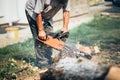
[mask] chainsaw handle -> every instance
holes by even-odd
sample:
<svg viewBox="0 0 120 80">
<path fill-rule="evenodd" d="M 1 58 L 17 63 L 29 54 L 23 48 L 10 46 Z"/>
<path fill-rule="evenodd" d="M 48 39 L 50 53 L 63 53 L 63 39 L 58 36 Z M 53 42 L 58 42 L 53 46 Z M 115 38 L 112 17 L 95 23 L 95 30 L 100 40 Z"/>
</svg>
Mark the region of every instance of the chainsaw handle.
<svg viewBox="0 0 120 80">
<path fill-rule="evenodd" d="M 49 36 L 53 36 L 51 37 L 56 38 L 65 42 L 66 41 L 66 37 L 67 39 L 69 35 L 69 32 L 65 32 L 65 33 L 60 32 L 58 33 L 50 33 L 46 34 L 46 40 L 42 40 L 45 41 L 49 39 Z"/>
<path fill-rule="evenodd" d="M 54 36 L 52 37 L 55 38 L 61 39 L 64 38 L 68 38 L 69 34 L 69 32 L 65 32 L 65 33 L 60 32 L 58 33 Z"/>
</svg>

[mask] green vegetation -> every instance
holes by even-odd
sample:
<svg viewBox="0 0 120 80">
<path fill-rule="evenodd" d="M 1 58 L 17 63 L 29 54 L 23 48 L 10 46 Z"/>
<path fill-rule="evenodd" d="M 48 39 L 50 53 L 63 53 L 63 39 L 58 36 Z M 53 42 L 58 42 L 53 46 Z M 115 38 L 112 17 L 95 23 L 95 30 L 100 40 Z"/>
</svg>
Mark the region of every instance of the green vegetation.
<svg viewBox="0 0 120 80">
<path fill-rule="evenodd" d="M 33 39 L 28 39 L 28 40 L 22 43 L 18 43 L 11 45 L 1 48 L 0 49 L 0 61 L 9 60 L 7 59 L 14 58 L 18 60 L 27 60 L 25 61 L 30 62 L 29 58 L 33 58 L 32 57 L 34 54 L 34 48 L 33 43 Z"/>
<path fill-rule="evenodd" d="M 0 53 L 1 57 L 0 55 L 0 61 L 5 58 L 7 58 L 7 59 L 16 55 L 22 55 L 26 56 L 24 55 L 29 55 L 34 53 L 33 46 L 33 40 L 32 39 L 28 39 L 28 40 L 22 43 L 18 43 L 11 45 L 1 48 L 0 49 Z M 21 56 L 19 56 L 19 57 L 20 57 Z"/>
<path fill-rule="evenodd" d="M 115 44 L 113 45 L 120 44 L 120 19 L 118 19 L 102 16 L 95 16 L 95 18 L 90 22 L 86 24 L 86 23 L 81 25 L 70 31 L 70 36 L 68 40 L 68 42 L 72 43 L 76 43 L 79 42 L 81 44 L 90 46 L 94 45 L 98 45 L 99 46 L 103 49 L 111 47 L 110 46 L 110 44 Z"/>
<path fill-rule="evenodd" d="M 33 58 L 34 54 L 34 50 L 33 41 L 32 39 L 28 39 L 28 40 L 22 43 L 18 43 L 11 45 L 1 48 L 0 49 L 0 73 L 1 77 L 0 75 L 0 80 L 4 77 L 6 77 L 11 76 L 16 77 L 15 72 L 19 71 L 19 70 L 24 68 L 28 65 L 30 65 L 28 64 L 34 65 L 34 56 Z"/>
<path fill-rule="evenodd" d="M 24 53 L 28 54 L 29 53 L 33 53 L 33 40 L 31 39 L 28 40 L 22 43 L 18 43 L 4 47 L 5 48 L 0 48 L 0 54 L 6 55 L 9 54 L 19 54 Z"/>
</svg>

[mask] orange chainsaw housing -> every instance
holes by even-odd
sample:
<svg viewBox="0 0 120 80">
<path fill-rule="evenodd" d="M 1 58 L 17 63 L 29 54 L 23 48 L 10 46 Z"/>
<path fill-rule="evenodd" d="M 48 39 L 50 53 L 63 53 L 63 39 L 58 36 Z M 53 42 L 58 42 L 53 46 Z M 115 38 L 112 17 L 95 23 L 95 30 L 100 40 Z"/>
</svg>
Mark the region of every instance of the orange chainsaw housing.
<svg viewBox="0 0 120 80">
<path fill-rule="evenodd" d="M 65 44 L 63 41 L 57 38 L 53 38 L 52 36 L 48 35 L 47 38 L 48 39 L 44 41 L 39 39 L 40 38 L 37 38 L 39 41 L 55 49 L 60 51 L 64 46 Z"/>
</svg>

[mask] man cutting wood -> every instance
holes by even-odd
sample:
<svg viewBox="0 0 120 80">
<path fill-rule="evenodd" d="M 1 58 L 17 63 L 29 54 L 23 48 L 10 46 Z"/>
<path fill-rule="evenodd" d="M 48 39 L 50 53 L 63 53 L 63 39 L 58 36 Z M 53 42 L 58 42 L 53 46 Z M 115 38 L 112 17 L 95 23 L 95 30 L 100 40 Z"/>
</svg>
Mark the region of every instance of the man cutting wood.
<svg viewBox="0 0 120 80">
<path fill-rule="evenodd" d="M 26 3 L 26 5 L 25 10 L 29 25 L 30 25 L 30 28 L 33 35 L 35 49 L 36 57 L 36 63 L 39 68 L 43 68 L 48 67 L 52 64 L 52 59 L 51 57 L 52 53 L 52 49 L 48 46 L 38 41 L 36 38 L 38 35 L 38 38 L 44 41 L 45 39 L 46 41 L 46 34 L 48 34 L 53 31 L 52 20 L 52 19 L 59 10 L 62 9 L 63 11 L 63 26 L 61 30 L 62 33 L 68 32 L 68 26 L 70 14 L 70 9 L 69 4 L 70 6 L 69 0 L 28 0 Z"/>
</svg>

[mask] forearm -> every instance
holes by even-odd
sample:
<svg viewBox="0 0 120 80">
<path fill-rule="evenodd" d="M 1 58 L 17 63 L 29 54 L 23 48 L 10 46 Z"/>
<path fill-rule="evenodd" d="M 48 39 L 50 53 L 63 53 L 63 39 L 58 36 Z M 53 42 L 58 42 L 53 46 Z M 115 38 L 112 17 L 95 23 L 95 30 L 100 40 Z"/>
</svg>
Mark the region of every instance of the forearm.
<svg viewBox="0 0 120 80">
<path fill-rule="evenodd" d="M 46 40 L 46 34 L 44 30 L 44 28 L 42 22 L 42 15 L 41 14 L 37 14 L 36 16 L 36 20 L 38 29 L 38 38 L 42 40 Z"/>
<path fill-rule="evenodd" d="M 67 30 L 68 30 L 69 19 L 70 17 L 70 13 L 71 12 L 67 11 L 63 13 L 63 28 Z"/>
<path fill-rule="evenodd" d="M 42 22 L 42 15 L 41 14 L 37 14 L 36 16 L 36 20 L 38 28 L 38 32 L 39 31 L 45 30 L 44 29 Z"/>
</svg>

